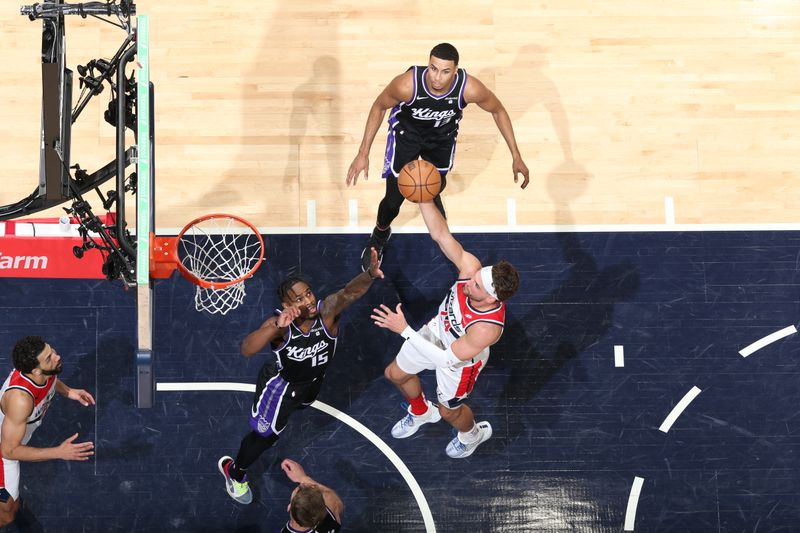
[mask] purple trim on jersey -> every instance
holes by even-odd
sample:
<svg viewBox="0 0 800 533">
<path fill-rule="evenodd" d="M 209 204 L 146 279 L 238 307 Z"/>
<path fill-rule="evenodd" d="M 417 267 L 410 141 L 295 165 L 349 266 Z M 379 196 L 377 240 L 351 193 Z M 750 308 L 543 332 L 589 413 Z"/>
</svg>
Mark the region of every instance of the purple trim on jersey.
<svg viewBox="0 0 800 533">
<path fill-rule="evenodd" d="M 323 301 L 319 299 L 316 308 L 318 313 L 317 317 L 314 322 L 319 321 L 323 328 L 329 336 L 333 339 L 337 338 L 328 332 L 321 315 L 321 308 Z M 314 327 L 313 323 L 308 333 L 304 333 L 301 329 L 292 322 L 291 325 L 298 332 L 300 336 L 309 337 Z"/>
<path fill-rule="evenodd" d="M 325 324 L 324 320 L 322 317 L 322 306 L 324 302 L 324 300 L 318 302 L 318 312 L 320 319 L 321 324 L 327 336 L 332 339 L 337 339 L 337 335 L 332 334 L 328 329 Z"/>
<path fill-rule="evenodd" d="M 429 96 L 435 100 L 440 100 L 450 95 L 453 89 L 459 81 L 459 72 L 457 68 L 457 70 L 450 88 L 444 93 L 440 96 L 435 96 L 428 88 L 426 82 L 426 74 L 428 70 L 427 66 L 423 72 L 421 79 L 423 87 L 425 91 Z"/>
<path fill-rule="evenodd" d="M 411 98 L 405 102 L 406 105 L 410 105 L 416 100 L 417 96 L 417 90 L 418 90 L 416 81 L 417 77 L 417 66 L 412 66 L 413 72 L 413 78 L 412 76 L 413 84 L 413 90 Z"/>
<path fill-rule="evenodd" d="M 441 173 L 446 173 L 452 170 L 454 164 L 454 160 L 456 149 L 456 141 L 454 140 L 451 151 L 449 162 L 447 167 L 436 167 Z"/>
<path fill-rule="evenodd" d="M 400 174 L 394 174 L 393 166 L 395 154 L 396 141 L 394 128 L 399 122 L 395 117 L 396 114 L 400 112 L 399 105 L 394 108 L 398 110 L 389 117 L 389 127 L 387 137 L 386 148 L 384 158 L 384 164 L 382 174 L 382 178 L 386 179 L 390 173 L 396 177 Z"/>
<path fill-rule="evenodd" d="M 272 352 L 276 352 L 284 348 L 291 338 L 291 328 L 289 331 L 289 335 L 285 338 L 283 339 L 283 343 L 279 346 L 275 348 L 276 347 L 271 347 Z M 281 310 L 275 309 L 276 316 L 281 314 Z"/>
<path fill-rule="evenodd" d="M 254 411 L 251 411 L 250 422 L 251 428 L 260 435 L 266 437 L 272 435 L 277 435 L 281 432 L 273 427 L 284 395 L 289 384 L 279 373 L 266 383 L 259 399 L 257 407 Z"/>
<path fill-rule="evenodd" d="M 462 110 L 466 107 L 467 103 L 465 101 L 464 96 L 465 88 L 467 84 L 468 80 L 468 75 L 464 69 L 464 81 L 461 87 L 459 94 L 459 99 L 458 101 L 459 109 Z"/>
</svg>

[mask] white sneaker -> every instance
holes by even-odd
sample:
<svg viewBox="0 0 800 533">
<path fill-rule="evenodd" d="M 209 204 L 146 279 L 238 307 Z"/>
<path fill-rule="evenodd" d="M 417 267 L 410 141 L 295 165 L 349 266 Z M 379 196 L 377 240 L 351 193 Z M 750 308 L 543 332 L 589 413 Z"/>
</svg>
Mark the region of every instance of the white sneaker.
<svg viewBox="0 0 800 533">
<path fill-rule="evenodd" d="M 479 437 L 475 442 L 468 444 L 462 443 L 458 436 L 458 435 L 450 442 L 446 448 L 447 455 L 452 458 L 464 458 L 468 457 L 476 450 L 479 445 L 489 439 L 492 435 L 492 428 L 489 422 L 485 421 L 476 423 L 479 429 Z"/>
<path fill-rule="evenodd" d="M 410 437 L 418 431 L 421 426 L 427 423 L 436 423 L 442 419 L 437 406 L 426 400 L 428 410 L 422 415 L 413 415 L 410 410 L 410 405 L 408 414 L 394 425 L 391 431 L 393 437 L 399 439 Z"/>
</svg>

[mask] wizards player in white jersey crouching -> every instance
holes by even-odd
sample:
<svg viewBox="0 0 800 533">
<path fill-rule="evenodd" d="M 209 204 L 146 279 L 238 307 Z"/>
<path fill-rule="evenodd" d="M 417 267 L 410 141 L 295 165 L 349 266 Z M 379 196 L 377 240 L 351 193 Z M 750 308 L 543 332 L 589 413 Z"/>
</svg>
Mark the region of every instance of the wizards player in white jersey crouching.
<svg viewBox="0 0 800 533">
<path fill-rule="evenodd" d="M 440 306 L 437 315 L 415 332 L 406 321 L 399 303 L 394 311 L 385 305 L 373 310 L 372 320 L 380 327 L 390 329 L 406 339 L 395 359 L 385 370 L 385 376 L 396 385 L 409 402 L 408 414 L 391 428 L 394 438 L 405 438 L 414 434 L 424 423 L 437 422 L 442 418 L 458 430 L 458 434 L 446 447 L 446 454 L 453 458 L 464 458 L 470 456 L 480 444 L 492 436 L 492 426 L 486 421 L 476 423 L 472 410 L 465 402 L 489 357 L 489 347 L 498 341 L 503 332 L 505 317 L 505 301 L 515 293 L 519 285 L 519 276 L 515 268 L 505 260 L 484 268 L 477 258 L 464 250 L 462 246 L 451 234 L 445 220 L 432 202 L 418 204 L 431 236 L 445 255 L 458 268 L 458 278 Z M 438 407 L 426 400 L 417 374 L 426 369 L 436 371 Z"/>
<path fill-rule="evenodd" d="M 228 494 L 239 503 L 248 504 L 252 502 L 252 495 L 246 476 L 246 469 L 265 451 L 274 445 L 292 413 L 313 403 L 320 391 L 327 368 L 334 356 L 341 313 L 349 306 L 368 291 L 374 279 L 385 277 L 379 267 L 377 252 L 373 250 L 369 268 L 348 282 L 345 287 L 321 301 L 317 300 L 308 283 L 300 277 L 289 277 L 277 287 L 283 310 L 266 320 L 260 328 L 250 333 L 242 343 L 241 353 L 250 358 L 269 344 L 276 357 L 276 364 L 266 362 L 260 371 L 250 415 L 251 432 L 244 437 L 235 460 L 227 455 L 219 459 L 218 468 L 225 478 Z"/>
</svg>

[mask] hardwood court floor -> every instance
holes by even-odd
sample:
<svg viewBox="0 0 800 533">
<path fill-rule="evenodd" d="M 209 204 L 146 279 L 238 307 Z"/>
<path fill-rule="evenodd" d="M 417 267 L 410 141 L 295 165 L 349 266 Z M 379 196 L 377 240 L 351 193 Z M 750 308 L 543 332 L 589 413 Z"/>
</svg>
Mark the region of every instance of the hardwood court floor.
<svg viewBox="0 0 800 533">
<path fill-rule="evenodd" d="M 800 6 L 793 0 L 743 1 L 592 2 L 444 1 L 431 2 L 269 1 L 242 9 L 221 0 L 200 0 L 189 3 L 138 1 L 138 11 L 151 19 L 152 77 L 156 85 L 159 226 L 177 229 L 196 215 L 222 210 L 248 217 L 261 227 L 371 226 L 382 190 L 379 178 L 385 135 L 382 127 L 371 151 L 371 180 L 347 189 L 343 178 L 359 144 L 369 106 L 382 87 L 412 64 L 425 63 L 431 46 L 450 40 L 461 51 L 461 65 L 492 88 L 506 105 L 534 181 L 525 192 L 513 185 L 508 152 L 489 115 L 470 105 L 462 125 L 456 164 L 446 195 L 454 225 L 509 223 L 508 199 L 514 200 L 514 224 L 561 224 L 556 215 L 569 203 L 576 224 L 663 224 L 666 198 L 672 198 L 676 223 L 793 223 L 800 195 L 796 186 L 800 157 L 797 59 L 800 55 Z M 0 66 L 5 76 L 0 92 L 0 121 L 4 175 L 0 202 L 14 202 L 31 191 L 37 177 L 40 73 L 38 62 L 40 27 L 9 8 L 0 13 Z M 113 158 L 113 130 L 102 121 L 108 90 L 86 110 L 75 126 L 73 160 L 92 170 Z M 109 56 L 122 40 L 122 32 L 95 20 L 68 19 L 68 62 L 73 66 L 98 56 Z M 421 225 L 414 210 L 405 209 L 397 225 Z M 315 201 L 313 221 L 309 219 L 308 200 Z"/>
</svg>

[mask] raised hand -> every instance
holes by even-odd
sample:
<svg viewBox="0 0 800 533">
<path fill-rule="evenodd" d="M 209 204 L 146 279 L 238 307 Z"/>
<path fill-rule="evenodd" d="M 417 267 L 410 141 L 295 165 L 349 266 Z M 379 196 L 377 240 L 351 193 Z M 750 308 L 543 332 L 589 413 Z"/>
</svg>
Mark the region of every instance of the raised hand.
<svg viewBox="0 0 800 533">
<path fill-rule="evenodd" d="M 394 312 L 384 304 L 380 304 L 380 308 L 374 308 L 371 317 L 376 325 L 382 328 L 389 329 L 394 332 L 400 334 L 408 325 L 408 324 L 401 309 L 402 304 L 398 303 Z"/>
<path fill-rule="evenodd" d="M 290 459 L 284 459 L 281 464 L 281 467 L 286 474 L 289 479 L 296 483 L 299 483 L 304 480 L 308 477 L 305 472 L 302 466 L 298 463 Z"/>
<path fill-rule="evenodd" d="M 69 399 L 80 402 L 82 405 L 87 406 L 91 404 L 94 405 L 95 401 L 92 395 L 88 392 L 84 390 L 80 389 L 70 389 L 67 395 Z"/>
<path fill-rule="evenodd" d="M 300 307 L 295 306 L 284 309 L 277 318 L 277 327 L 282 328 L 288 327 L 290 323 L 300 316 L 302 310 Z"/>
<path fill-rule="evenodd" d="M 78 438 L 78 433 L 76 433 L 65 440 L 57 447 L 58 451 L 58 457 L 64 460 L 70 460 L 83 461 L 87 460 L 94 454 L 93 450 L 94 446 L 92 442 L 87 442 L 77 443 L 73 442 Z"/>
<path fill-rule="evenodd" d="M 380 261 L 379 263 L 377 252 L 373 246 L 371 249 L 371 258 L 369 267 L 368 272 L 373 279 L 378 278 L 384 279 L 384 274 L 380 268 Z"/>
</svg>

